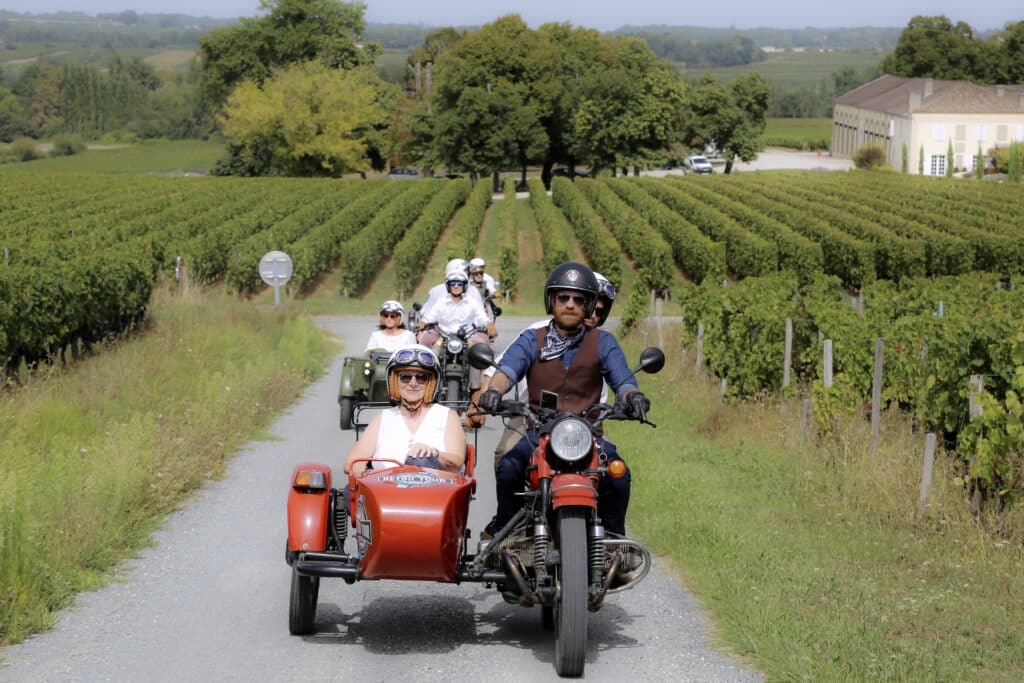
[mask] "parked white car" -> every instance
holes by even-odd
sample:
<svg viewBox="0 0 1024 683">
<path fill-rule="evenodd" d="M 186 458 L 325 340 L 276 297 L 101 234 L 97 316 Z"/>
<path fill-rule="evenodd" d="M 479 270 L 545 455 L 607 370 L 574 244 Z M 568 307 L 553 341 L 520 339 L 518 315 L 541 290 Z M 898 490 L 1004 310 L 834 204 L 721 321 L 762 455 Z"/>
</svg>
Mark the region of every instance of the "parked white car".
<svg viewBox="0 0 1024 683">
<path fill-rule="evenodd" d="M 704 155 L 693 155 L 685 158 L 684 162 L 689 171 L 698 174 L 709 174 L 713 173 L 713 167 L 709 160 Z"/>
</svg>

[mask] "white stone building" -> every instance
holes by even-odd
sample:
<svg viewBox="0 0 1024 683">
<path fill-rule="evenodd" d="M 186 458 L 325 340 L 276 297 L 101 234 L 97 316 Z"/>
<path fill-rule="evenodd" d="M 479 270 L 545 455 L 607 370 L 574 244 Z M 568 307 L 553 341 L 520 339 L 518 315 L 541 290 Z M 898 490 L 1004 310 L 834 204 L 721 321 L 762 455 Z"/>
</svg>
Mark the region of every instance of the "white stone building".
<svg viewBox="0 0 1024 683">
<path fill-rule="evenodd" d="M 1024 141 L 1024 85 L 978 85 L 967 82 L 924 78 L 907 78 L 884 75 L 836 99 L 833 110 L 832 156 L 850 159 L 857 149 L 868 144 L 880 145 L 886 152 L 889 164 L 896 170 L 902 170 L 903 149 L 906 145 L 908 173 L 917 174 L 920 168 L 924 175 L 945 175 L 948 163 L 952 163 L 955 170 L 972 170 L 979 161 L 979 148 L 983 159 L 993 148 L 1006 146 L 1015 141 Z M 953 152 L 952 161 L 948 158 L 951 145 Z"/>
</svg>

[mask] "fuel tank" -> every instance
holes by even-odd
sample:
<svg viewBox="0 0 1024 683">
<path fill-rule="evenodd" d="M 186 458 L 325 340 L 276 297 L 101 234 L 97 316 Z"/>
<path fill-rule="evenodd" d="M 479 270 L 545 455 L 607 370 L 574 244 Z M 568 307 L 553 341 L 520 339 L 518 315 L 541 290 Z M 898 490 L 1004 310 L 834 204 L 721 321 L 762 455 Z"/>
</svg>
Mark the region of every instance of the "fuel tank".
<svg viewBox="0 0 1024 683">
<path fill-rule="evenodd" d="M 371 579 L 401 579 L 451 582 L 456 579 L 461 557 L 470 501 L 475 490 L 475 480 L 471 477 L 428 468 L 404 465 L 400 467 L 370 470 L 355 478 L 356 486 L 352 493 L 356 540 L 362 578 Z"/>
</svg>

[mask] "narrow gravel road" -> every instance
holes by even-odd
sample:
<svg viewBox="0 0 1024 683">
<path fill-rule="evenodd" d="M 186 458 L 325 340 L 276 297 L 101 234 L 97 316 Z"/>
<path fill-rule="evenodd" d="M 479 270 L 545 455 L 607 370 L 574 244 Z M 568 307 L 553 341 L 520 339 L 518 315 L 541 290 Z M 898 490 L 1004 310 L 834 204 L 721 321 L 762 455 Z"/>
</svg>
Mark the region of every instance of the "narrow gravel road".
<svg viewBox="0 0 1024 683">
<path fill-rule="evenodd" d="M 284 560 L 286 494 L 292 467 L 300 461 L 328 461 L 339 474 L 341 459 L 353 441 L 353 433 L 338 431 L 337 387 L 343 355 L 270 430 L 272 438 L 247 444 L 231 461 L 223 478 L 206 486 L 154 536 L 154 545 L 123 565 L 109 587 L 83 595 L 61 615 L 56 629 L 0 651 L 0 680 L 21 682 L 92 681 L 398 681 L 543 681 L 554 680 L 552 635 L 540 629 L 540 610 L 507 605 L 496 592 L 478 584 L 453 585 L 412 582 L 360 582 L 350 587 L 340 580 L 322 579 L 314 635 L 290 637 L 287 626 L 290 571 Z M 601 612 L 590 615 L 585 679 L 595 681 L 754 681 L 762 678 L 709 647 L 706 621 L 694 599 L 680 589 L 659 563 L 639 588 L 609 598 Z M 494 511 L 492 453 L 500 430 L 493 417 L 479 435 L 478 495 L 471 510 L 470 525 L 475 535 Z M 376 319 L 324 317 L 317 322 L 347 340 L 347 353 L 359 354 Z M 530 320 L 501 318 L 499 344 L 506 343 Z"/>
</svg>

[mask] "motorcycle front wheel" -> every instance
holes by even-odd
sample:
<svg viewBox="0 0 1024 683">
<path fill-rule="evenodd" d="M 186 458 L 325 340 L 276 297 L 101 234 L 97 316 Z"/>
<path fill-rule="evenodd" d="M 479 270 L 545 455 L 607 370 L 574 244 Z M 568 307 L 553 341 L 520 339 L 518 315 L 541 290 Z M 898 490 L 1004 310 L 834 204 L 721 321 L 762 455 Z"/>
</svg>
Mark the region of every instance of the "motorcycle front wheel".
<svg viewBox="0 0 1024 683">
<path fill-rule="evenodd" d="M 557 573 L 560 585 L 559 598 L 554 608 L 555 634 L 555 669 L 560 676 L 581 676 L 584 670 L 587 638 L 587 610 L 588 576 L 586 513 L 584 508 L 564 507 L 557 510 L 557 521 L 561 564 Z"/>
<path fill-rule="evenodd" d="M 446 400 L 449 401 L 454 402 L 462 400 L 460 389 L 460 381 L 457 379 L 448 379 L 446 387 Z"/>
</svg>

